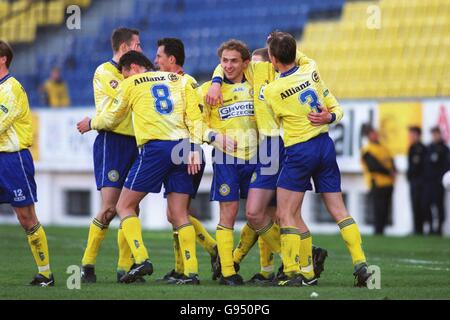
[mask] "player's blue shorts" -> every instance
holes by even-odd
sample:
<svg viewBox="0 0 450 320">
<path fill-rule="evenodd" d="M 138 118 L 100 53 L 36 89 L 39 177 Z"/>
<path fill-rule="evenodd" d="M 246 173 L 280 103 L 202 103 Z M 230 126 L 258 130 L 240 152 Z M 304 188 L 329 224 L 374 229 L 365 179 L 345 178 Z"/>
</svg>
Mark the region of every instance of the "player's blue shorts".
<svg viewBox="0 0 450 320">
<path fill-rule="evenodd" d="M 187 194 L 191 196 L 195 195 L 194 183 L 192 177 L 188 174 L 187 167 L 187 158 L 190 148 L 190 142 L 186 139 L 176 141 L 164 140 L 152 140 L 143 145 L 140 149 L 139 155 L 132 166 L 124 185 L 128 189 L 139 192 L 154 193 L 159 193 L 163 184 L 165 188 L 165 195 L 173 192 Z"/>
<path fill-rule="evenodd" d="M 341 180 L 340 171 L 337 164 L 334 144 L 328 133 L 324 133 L 305 142 L 295 144 L 286 148 L 286 157 L 278 181 L 277 186 L 291 191 L 304 192 L 308 190 L 312 190 L 311 179 L 312 177 L 315 187 L 316 193 L 341 192 Z"/>
<path fill-rule="evenodd" d="M 219 150 L 213 149 L 213 178 L 210 196 L 210 201 L 217 201 L 221 202 L 236 201 L 247 198 L 251 178 L 256 167 L 256 164 L 252 164 L 249 160 L 245 161 L 231 156 L 226 155 Z M 221 157 L 219 159 L 215 157 Z M 220 161 L 214 161 L 218 159 Z"/>
<path fill-rule="evenodd" d="M 198 145 L 198 150 L 200 153 L 202 162 L 201 163 L 200 171 L 195 175 L 190 175 L 193 181 L 194 192 L 191 196 L 192 199 L 196 199 L 195 198 L 198 192 L 199 187 L 201 183 L 201 180 L 203 176 L 206 162 L 205 163 L 206 160 L 204 152 L 200 145 L 199 147 Z M 168 193 L 165 190 L 164 197 L 166 198 Z"/>
<path fill-rule="evenodd" d="M 271 190 L 276 190 L 278 177 L 281 170 L 284 159 L 285 150 L 283 141 L 281 137 L 266 137 L 259 145 L 258 150 L 258 161 L 250 183 L 250 188 L 266 189 Z"/>
<path fill-rule="evenodd" d="M 36 183 L 34 179 L 35 170 L 33 160 L 30 151 L 27 149 L 16 152 L 0 152 L 0 203 L 8 203 L 15 207 L 24 207 L 37 202 L 36 187 Z"/>
<path fill-rule="evenodd" d="M 123 135 L 107 131 L 100 131 L 95 140 L 93 149 L 94 163 L 94 169 L 97 188 L 99 190 L 104 187 L 112 187 L 121 189 L 123 186 L 126 178 L 131 167 L 138 155 L 138 150 L 135 137 Z"/>
</svg>

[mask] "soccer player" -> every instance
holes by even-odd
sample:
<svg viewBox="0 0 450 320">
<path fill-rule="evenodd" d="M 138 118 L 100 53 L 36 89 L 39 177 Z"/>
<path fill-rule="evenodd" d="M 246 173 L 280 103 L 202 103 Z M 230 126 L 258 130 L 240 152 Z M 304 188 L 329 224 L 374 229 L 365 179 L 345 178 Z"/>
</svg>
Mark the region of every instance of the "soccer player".
<svg viewBox="0 0 450 320">
<path fill-rule="evenodd" d="M 258 238 L 258 245 L 260 249 L 260 257 L 261 271 L 253 276 L 248 282 L 262 284 L 274 281 L 273 253 L 280 253 L 280 240 L 268 244 L 263 239 L 265 233 L 266 227 L 270 221 L 274 221 L 276 205 L 275 197 L 276 185 L 284 156 L 284 146 L 280 134 L 279 123 L 272 111 L 265 103 L 263 92 L 264 87 L 278 76 L 273 66 L 268 61 L 268 48 L 255 49 L 252 60 L 245 72 L 248 81 L 253 84 L 254 92 L 255 117 L 260 138 L 258 163 L 251 182 L 246 209 L 246 214 L 248 222 L 241 231 L 241 241 L 233 253 L 234 263 L 239 264 L 246 255 Z M 320 247 L 313 247 L 313 256 L 308 256 L 306 252 L 302 252 L 302 248 L 307 248 L 307 246 L 300 246 L 300 262 L 303 272 L 311 276 L 315 275 L 314 284 L 323 270 L 323 266 L 328 252 Z M 215 101 L 217 95 L 212 89 L 222 82 L 223 76 L 223 71 L 219 64 L 213 77 L 213 84 L 211 88 L 211 97 Z M 302 238 L 302 242 L 307 243 L 313 240 L 307 230 L 299 216 L 296 222 L 298 228 L 302 227 L 305 231 Z M 296 63 L 301 65 L 309 63 L 309 59 L 301 52 L 297 52 Z M 279 234 L 279 227 L 274 223 L 268 234 Z M 258 236 L 257 229 L 261 232 L 263 236 Z M 268 40 L 272 38 L 270 34 Z"/>
<path fill-rule="evenodd" d="M 223 43 L 218 50 L 220 61 L 224 74 L 224 83 L 221 89 L 223 96 L 223 105 L 213 105 L 206 104 L 204 109 L 209 127 L 229 136 L 237 141 L 237 151 L 229 152 L 220 148 L 215 148 L 213 152 L 213 167 L 214 173 L 210 199 L 214 201 L 219 201 L 220 207 L 220 220 L 217 227 L 216 236 L 220 260 L 221 271 L 220 283 L 224 285 L 243 285 L 242 277 L 236 273 L 238 271 L 233 259 L 233 229 L 239 206 L 239 198 L 246 199 L 250 182 L 255 167 L 258 141 L 258 134 L 254 114 L 252 85 L 244 78 L 244 71 L 250 61 L 250 53 L 247 47 L 243 42 L 233 39 Z M 201 88 L 204 96 L 211 86 L 211 82 L 206 82 Z"/>
<path fill-rule="evenodd" d="M 131 117 L 130 111 L 118 126 L 110 130 L 99 130 L 93 147 L 94 169 L 97 188 L 101 193 L 102 201 L 100 209 L 90 226 L 87 244 L 82 260 L 82 281 L 88 283 L 96 283 L 95 265 L 97 256 L 101 245 L 107 233 L 109 224 L 116 215 L 116 205 L 127 174 L 138 154 Z M 100 115 L 112 101 L 116 93 L 119 84 L 123 81 L 123 77 L 118 68 L 118 63 L 121 57 L 130 50 L 141 51 L 140 39 L 138 30 L 126 28 L 119 28 L 112 31 L 111 42 L 113 53 L 113 58 L 102 64 L 96 69 L 93 81 L 96 115 Z M 134 263 L 131 252 L 121 230 L 119 228 L 118 237 L 119 256 L 117 270 L 117 281 L 128 271 Z M 81 121 L 77 126 L 79 130 Z"/>
<path fill-rule="evenodd" d="M 277 33 L 269 42 L 269 56 L 272 63 L 281 74 L 279 79 L 267 85 L 264 91 L 264 97 L 268 105 L 272 107 L 275 116 L 279 119 L 284 130 L 283 138 L 286 149 L 286 157 L 277 184 L 277 217 L 280 223 L 281 253 L 286 277 L 277 283 L 281 286 L 300 286 L 309 280 L 301 272 L 298 262 L 301 230 L 296 227 L 295 218 L 301 206 L 306 191 L 312 189 L 310 178 L 314 181 L 316 191 L 321 194 L 326 207 L 339 226 L 342 237 L 351 255 L 354 267 L 355 285 L 364 287 L 369 277 L 366 260 L 361 244 L 362 240 L 357 226 L 354 220 L 348 213 L 342 198 L 340 183 L 340 173 L 336 160 L 336 154 L 333 142 L 328 134 L 329 124 L 341 121 L 344 112 L 335 98 L 320 77 L 316 63 L 309 63 L 300 67 L 295 64 L 296 48 L 296 40 L 288 33 Z"/>
<path fill-rule="evenodd" d="M 36 189 L 36 183 L 34 179 L 34 166 L 32 157 L 28 148 L 32 145 L 33 139 L 32 117 L 29 106 L 26 92 L 19 82 L 9 73 L 9 68 L 13 59 L 13 52 L 10 45 L 0 39 L 0 203 L 9 203 L 13 208 L 21 225 L 24 229 L 27 235 L 29 245 L 38 268 L 38 272 L 29 285 L 43 287 L 54 286 L 55 282 L 50 267 L 48 246 L 45 232 L 36 215 L 34 202 L 37 202 Z"/>
<path fill-rule="evenodd" d="M 200 169 L 199 158 L 199 153 L 191 150 L 191 142 L 198 145 L 209 135 L 215 133 L 205 128 L 199 106 L 199 96 L 195 89 L 189 85 L 188 79 L 173 73 L 159 72 L 152 72 L 153 65 L 142 53 L 131 51 L 121 57 L 119 66 L 125 79 L 119 87 L 118 93 L 106 111 L 83 124 L 83 131 L 111 129 L 115 128 L 131 110 L 137 145 L 140 149 L 139 157 L 134 162 L 127 177 L 117 204 L 117 212 L 121 219 L 121 225 L 124 235 L 136 261 L 136 265 L 125 275 L 121 278 L 121 282 L 130 283 L 136 281 L 137 277 L 153 274 L 153 266 L 150 262 L 148 252 L 142 240 L 141 223 L 135 212 L 141 200 L 149 193 L 159 193 L 164 183 L 167 200 L 172 222 L 178 233 L 178 238 L 182 254 L 184 275 L 177 280 L 177 284 L 199 284 L 195 229 L 189 221 L 187 208 L 191 197 L 195 191 L 191 175 L 197 174 Z"/>
<path fill-rule="evenodd" d="M 175 73 L 187 79 L 190 85 L 196 90 L 199 86 L 196 80 L 191 76 L 185 73 L 183 69 L 185 58 L 184 44 L 180 39 L 172 38 L 164 38 L 157 41 L 158 47 L 155 62 L 160 71 Z M 212 264 L 217 260 L 217 245 L 215 239 L 210 235 L 206 229 L 198 219 L 194 217 L 194 213 L 188 206 L 189 214 L 188 219 L 195 229 L 197 242 L 210 254 Z M 178 238 L 178 233 L 174 230 L 173 235 L 175 262 L 175 268 L 164 276 L 162 279 L 171 283 L 175 282 L 179 277 L 183 275 L 183 268 L 180 248 Z M 194 198 L 199 188 L 205 165 L 204 159 L 203 159 L 200 172 L 194 176 L 193 175 L 195 192 L 192 197 Z M 167 212 L 168 221 L 172 223 L 172 215 L 169 209 Z M 201 159 L 205 158 L 201 149 Z"/>
</svg>

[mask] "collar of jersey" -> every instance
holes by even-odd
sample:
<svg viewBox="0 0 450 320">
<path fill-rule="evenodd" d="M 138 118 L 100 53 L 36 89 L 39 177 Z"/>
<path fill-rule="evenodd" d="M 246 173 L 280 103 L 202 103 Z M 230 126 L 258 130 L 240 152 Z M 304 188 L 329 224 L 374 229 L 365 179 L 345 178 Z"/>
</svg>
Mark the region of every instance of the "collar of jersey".
<svg viewBox="0 0 450 320">
<path fill-rule="evenodd" d="M 119 69 L 118 63 L 117 63 L 112 59 L 111 58 L 109 62 L 118 69 Z"/>
<path fill-rule="evenodd" d="M 289 70 L 285 72 L 280 74 L 280 78 L 285 77 L 291 75 L 296 72 L 299 68 L 298 66 L 295 66 Z"/>
<path fill-rule="evenodd" d="M 12 75 L 8 73 L 7 75 L 0 79 L 0 84 L 2 84 L 8 79 L 11 77 L 12 77 Z"/>
<path fill-rule="evenodd" d="M 232 85 L 236 83 L 231 82 L 229 79 L 224 76 L 223 82 L 227 84 L 231 84 Z M 240 82 L 242 83 L 246 82 L 246 79 L 244 74 L 242 81 Z"/>
</svg>

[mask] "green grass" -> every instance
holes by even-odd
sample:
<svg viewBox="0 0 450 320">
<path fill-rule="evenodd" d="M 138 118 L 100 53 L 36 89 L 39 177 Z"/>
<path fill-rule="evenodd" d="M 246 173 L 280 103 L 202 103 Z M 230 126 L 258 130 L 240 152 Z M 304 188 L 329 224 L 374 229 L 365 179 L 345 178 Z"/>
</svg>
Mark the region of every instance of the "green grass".
<svg viewBox="0 0 450 320">
<path fill-rule="evenodd" d="M 143 284 L 124 285 L 115 283 L 115 269 L 117 257 L 116 230 L 109 231 L 97 260 L 97 283 L 88 285 L 82 284 L 81 290 L 69 290 L 66 286 L 67 277 L 66 270 L 68 265 L 79 265 L 87 235 L 87 228 L 73 228 L 47 227 L 46 231 L 49 242 L 52 269 L 56 280 L 56 286 L 52 288 L 34 288 L 26 286 L 36 271 L 33 259 L 23 231 L 17 226 L 0 226 L 0 299 L 191 299 L 283 299 L 310 299 L 310 294 L 315 291 L 319 294 L 319 299 L 450 299 L 450 239 L 433 237 L 405 237 L 401 238 L 364 236 L 364 246 L 369 262 L 381 268 L 381 290 L 373 290 L 353 288 L 352 266 L 348 253 L 339 235 L 314 235 L 314 243 L 328 249 L 329 255 L 318 287 L 286 288 L 245 286 L 234 288 L 220 286 L 210 279 L 210 270 L 209 257 L 202 248 L 198 247 L 198 256 L 202 284 L 196 287 L 159 284 L 154 281 L 173 268 L 173 255 L 170 232 L 144 232 L 144 238 L 156 272 Z M 259 260 L 257 248 L 253 249 L 241 265 L 241 275 L 246 279 L 259 270 Z"/>
</svg>

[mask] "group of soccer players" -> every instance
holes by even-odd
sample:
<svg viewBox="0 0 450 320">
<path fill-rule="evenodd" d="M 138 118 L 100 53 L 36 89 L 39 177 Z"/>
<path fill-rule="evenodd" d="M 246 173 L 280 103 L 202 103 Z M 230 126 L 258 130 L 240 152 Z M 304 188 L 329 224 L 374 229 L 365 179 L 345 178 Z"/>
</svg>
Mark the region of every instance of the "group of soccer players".
<svg viewBox="0 0 450 320">
<path fill-rule="evenodd" d="M 320 193 L 328 210 L 337 223 L 354 265 L 355 286 L 365 286 L 370 276 L 361 243 L 361 237 L 356 224 L 345 208 L 340 187 L 340 175 L 333 143 L 327 132 L 329 124 L 339 121 L 344 114 L 335 98 L 321 79 L 315 62 L 297 50 L 295 39 L 288 33 L 274 32 L 269 35 L 266 47 L 256 50 L 252 57 L 245 43 L 233 39 L 225 42 L 217 49 L 220 63 L 214 72 L 212 80 L 199 87 L 194 78 L 182 72 L 185 56 L 183 43 L 178 38 L 159 39 L 155 65 L 142 53 L 138 30 L 119 27 L 111 35 L 113 58 L 98 67 L 93 79 L 96 113 L 92 119 L 86 117 L 76 125 L 81 134 L 96 129 L 98 134 L 93 147 L 95 180 L 102 197 L 102 207 L 90 226 L 87 245 L 82 261 L 82 281 L 96 282 L 95 265 L 97 255 L 111 221 L 117 214 L 121 220 L 118 236 L 119 255 L 116 280 L 122 283 L 143 282 L 144 277 L 153 273 L 153 266 L 143 241 L 139 213 L 139 202 L 149 193 L 159 193 L 163 184 L 167 201 L 167 219 L 172 224 L 175 267 L 160 280 L 172 284 L 199 284 L 196 241 L 210 254 L 214 280 L 224 285 L 241 285 L 245 283 L 238 273 L 240 264 L 251 248 L 258 242 L 261 270 L 247 282 L 282 286 L 316 286 L 328 251 L 312 245 L 311 233 L 301 217 L 301 206 L 305 192 L 312 189 L 310 179 L 314 181 L 315 191 Z M 212 145 L 213 178 L 210 200 L 220 202 L 220 217 L 214 240 L 190 208 L 190 200 L 195 197 L 203 174 L 205 159 L 201 146 L 204 142 Z M 45 234 L 34 215 L 33 223 L 22 224 L 27 232 L 39 240 L 39 250 L 35 248 L 39 272 L 34 282 L 38 285 L 52 285 L 54 281 L 50 271 Z M 248 222 L 241 231 L 239 244 L 234 247 L 233 230 L 239 207 L 239 199 L 246 199 L 246 215 Z M 19 165 L 8 158 L 12 155 L 24 157 L 31 142 L 27 140 L 24 144 L 0 151 L 1 167 Z M 1 178 L 0 191 L 7 193 L 20 219 L 20 206 L 12 202 L 14 198 L 6 179 Z M 15 102 L 7 104 L 5 108 L 28 108 L 28 104 L 17 98 Z M 281 255 L 282 265 L 275 275 L 273 254 Z M 33 184 L 26 204 L 32 209 L 36 196 Z M 11 61 L 0 49 L 0 69 Z M 27 183 L 34 184 L 31 156 Z M 3 108 L 4 85 L 0 82 L 0 103 Z M 17 130 L 12 127 L 6 129 L 20 135 L 29 128 Z M 42 251 L 46 260 L 38 261 Z M 29 240 L 32 248 L 38 241 Z M 21 88 L 15 79 L 14 85 Z M 3 121 L 0 130 L 3 136 Z M 0 137 L 0 148 L 4 144 Z"/>
</svg>

